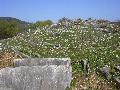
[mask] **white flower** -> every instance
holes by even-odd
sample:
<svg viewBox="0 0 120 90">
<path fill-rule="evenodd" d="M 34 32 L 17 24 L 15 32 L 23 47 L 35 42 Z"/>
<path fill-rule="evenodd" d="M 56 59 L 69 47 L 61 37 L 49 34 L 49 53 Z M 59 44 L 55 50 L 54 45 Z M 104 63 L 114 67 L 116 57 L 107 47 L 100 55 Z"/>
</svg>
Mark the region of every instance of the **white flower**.
<svg viewBox="0 0 120 90">
<path fill-rule="evenodd" d="M 116 53 L 116 57 L 119 58 L 119 57 Z"/>
</svg>

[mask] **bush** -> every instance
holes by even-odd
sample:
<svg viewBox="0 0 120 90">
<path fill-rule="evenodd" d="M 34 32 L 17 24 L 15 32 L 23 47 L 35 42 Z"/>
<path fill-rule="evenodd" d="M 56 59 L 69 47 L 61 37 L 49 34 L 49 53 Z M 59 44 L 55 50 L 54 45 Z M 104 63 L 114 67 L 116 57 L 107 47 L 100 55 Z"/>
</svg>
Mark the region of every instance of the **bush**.
<svg viewBox="0 0 120 90">
<path fill-rule="evenodd" d="M 31 30 L 32 29 L 35 29 L 37 27 L 42 28 L 40 27 L 49 26 L 53 24 L 54 23 L 50 20 L 45 20 L 47 21 L 37 21 L 37 22 L 30 25 Z"/>
<path fill-rule="evenodd" d="M 10 22 L 6 21 L 0 21 L 0 39 L 9 38 L 14 36 L 17 35 L 18 32 L 20 32 L 19 25 L 18 23 L 14 21 Z"/>
</svg>

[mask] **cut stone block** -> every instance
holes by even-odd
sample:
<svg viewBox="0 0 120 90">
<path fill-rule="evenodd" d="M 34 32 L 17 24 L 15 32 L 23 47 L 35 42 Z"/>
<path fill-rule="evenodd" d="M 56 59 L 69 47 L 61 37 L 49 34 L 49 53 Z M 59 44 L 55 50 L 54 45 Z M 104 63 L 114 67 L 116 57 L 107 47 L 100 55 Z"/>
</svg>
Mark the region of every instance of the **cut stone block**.
<svg viewBox="0 0 120 90">
<path fill-rule="evenodd" d="M 24 59 L 27 61 L 22 60 L 19 60 L 15 61 L 15 65 L 18 67 L 12 68 L 4 68 L 0 70 L 0 90 L 65 90 L 67 86 L 68 88 L 70 85 L 70 83 L 72 79 L 72 69 L 70 63 L 70 59 L 66 58 L 61 58 L 61 61 L 60 58 L 46 58 L 42 59 L 30 59 L 28 64 L 28 59 Z M 22 61 L 22 63 L 20 62 Z"/>
<path fill-rule="evenodd" d="M 14 61 L 14 65 L 15 67 L 24 66 L 38 66 L 51 65 L 57 65 L 57 66 L 61 65 L 68 66 L 69 68 L 70 64 L 70 59 L 68 58 L 26 58 L 22 59 L 15 59 Z"/>
</svg>

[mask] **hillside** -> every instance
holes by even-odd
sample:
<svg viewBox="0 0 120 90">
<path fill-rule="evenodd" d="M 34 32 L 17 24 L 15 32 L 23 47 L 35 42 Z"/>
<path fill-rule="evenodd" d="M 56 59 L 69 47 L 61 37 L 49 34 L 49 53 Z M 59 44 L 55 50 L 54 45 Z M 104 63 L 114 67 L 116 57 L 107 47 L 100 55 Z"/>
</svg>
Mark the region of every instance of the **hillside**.
<svg viewBox="0 0 120 90">
<path fill-rule="evenodd" d="M 7 21 L 13 21 L 11 20 L 16 21 L 22 24 L 28 24 L 28 22 L 20 20 L 16 18 L 10 17 L 0 17 L 0 20 Z"/>
<path fill-rule="evenodd" d="M 16 35 L 20 32 L 26 31 L 28 28 L 28 24 L 30 24 L 30 23 L 23 21 L 20 20 L 15 18 L 9 17 L 0 17 L 0 39 L 4 39 L 12 37 Z"/>
<path fill-rule="evenodd" d="M 93 19 L 87 20 L 81 20 L 79 19 L 75 21 L 71 20 L 63 19 L 61 21 L 54 25 L 52 25 L 48 27 L 38 28 L 35 30 L 29 29 L 29 31 L 24 33 L 21 33 L 14 37 L 4 40 L 0 40 L 1 46 L 1 52 L 4 51 L 9 51 L 13 52 L 17 51 L 21 52 L 30 57 L 49 58 L 63 58 L 70 57 L 72 61 L 71 61 L 73 73 L 73 81 L 70 86 L 76 87 L 80 87 L 78 84 L 80 83 L 78 79 L 79 78 L 80 78 L 83 72 L 80 63 L 81 60 L 88 60 L 90 64 L 90 72 L 93 73 L 93 72 L 97 73 L 99 69 L 106 65 L 110 66 L 111 68 L 111 72 L 113 73 L 115 72 L 112 72 L 114 66 L 119 64 L 120 62 L 120 27 L 114 24 L 112 24 L 108 21 L 104 20 L 91 20 Z M 99 82 L 96 87 L 95 87 L 91 85 L 91 88 L 99 90 L 103 87 L 98 87 Z M 89 84 L 87 84 L 88 86 L 89 88 Z M 91 75 L 90 78 L 92 78 Z"/>
</svg>

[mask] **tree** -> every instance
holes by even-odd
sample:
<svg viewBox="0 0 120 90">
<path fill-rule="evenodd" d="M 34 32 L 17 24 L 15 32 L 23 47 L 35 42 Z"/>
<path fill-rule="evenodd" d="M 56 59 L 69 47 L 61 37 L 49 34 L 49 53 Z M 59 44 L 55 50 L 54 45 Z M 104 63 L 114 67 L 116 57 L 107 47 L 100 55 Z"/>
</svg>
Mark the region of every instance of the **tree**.
<svg viewBox="0 0 120 90">
<path fill-rule="evenodd" d="M 42 28 L 40 27 L 49 26 L 53 24 L 54 23 L 50 20 L 47 20 L 43 21 L 37 21 L 37 22 L 30 25 L 31 30 L 32 29 L 35 29 L 37 27 Z"/>
<path fill-rule="evenodd" d="M 0 39 L 8 38 L 12 37 L 16 35 L 20 32 L 19 25 L 20 24 L 15 21 L 10 21 L 2 20 L 4 21 L 0 21 Z"/>
</svg>

